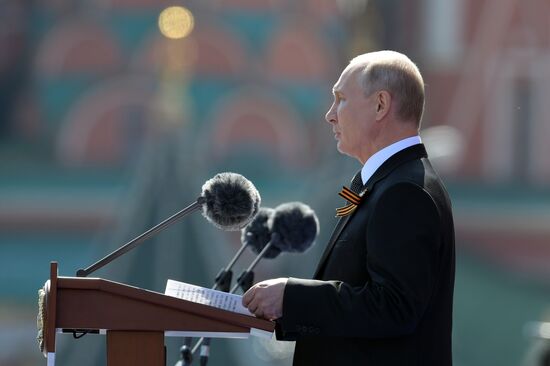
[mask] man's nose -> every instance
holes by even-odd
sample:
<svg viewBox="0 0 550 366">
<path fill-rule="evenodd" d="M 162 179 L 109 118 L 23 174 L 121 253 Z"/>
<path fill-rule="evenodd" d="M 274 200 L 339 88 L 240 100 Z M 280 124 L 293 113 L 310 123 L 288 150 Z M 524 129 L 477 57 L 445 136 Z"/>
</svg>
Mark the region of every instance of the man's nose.
<svg viewBox="0 0 550 366">
<path fill-rule="evenodd" d="M 327 112 L 325 116 L 325 120 L 329 123 L 333 124 L 336 123 L 336 115 L 334 111 L 335 111 L 334 104 L 332 104 L 330 108 Z"/>
</svg>

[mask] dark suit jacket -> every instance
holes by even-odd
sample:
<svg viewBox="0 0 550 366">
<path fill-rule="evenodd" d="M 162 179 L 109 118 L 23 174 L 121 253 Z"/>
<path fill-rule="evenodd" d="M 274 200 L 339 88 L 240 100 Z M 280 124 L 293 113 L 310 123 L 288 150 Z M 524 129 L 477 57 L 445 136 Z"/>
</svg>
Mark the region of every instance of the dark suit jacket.
<svg viewBox="0 0 550 366">
<path fill-rule="evenodd" d="M 283 302 L 283 317 L 277 321 L 277 339 L 297 340 L 293 365 L 445 366 L 452 365 L 451 350 L 452 311 L 455 266 L 454 231 L 450 200 L 442 183 L 428 161 L 424 146 L 420 144 L 404 149 L 387 160 L 366 184 L 364 198 L 353 213 L 339 221 L 321 259 L 313 280 L 291 278 L 286 285 Z"/>
</svg>

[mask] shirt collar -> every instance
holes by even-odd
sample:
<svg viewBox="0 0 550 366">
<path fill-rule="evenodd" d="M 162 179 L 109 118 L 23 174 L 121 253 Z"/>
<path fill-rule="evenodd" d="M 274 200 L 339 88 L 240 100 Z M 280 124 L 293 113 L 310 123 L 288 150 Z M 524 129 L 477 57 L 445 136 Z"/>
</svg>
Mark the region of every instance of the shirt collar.
<svg viewBox="0 0 550 366">
<path fill-rule="evenodd" d="M 420 136 L 416 135 L 408 138 L 403 139 L 392 144 L 380 150 L 371 156 L 366 162 L 363 167 L 361 171 L 361 176 L 363 184 L 367 182 L 381 165 L 392 156 L 402 150 L 411 146 L 422 143 Z"/>
</svg>

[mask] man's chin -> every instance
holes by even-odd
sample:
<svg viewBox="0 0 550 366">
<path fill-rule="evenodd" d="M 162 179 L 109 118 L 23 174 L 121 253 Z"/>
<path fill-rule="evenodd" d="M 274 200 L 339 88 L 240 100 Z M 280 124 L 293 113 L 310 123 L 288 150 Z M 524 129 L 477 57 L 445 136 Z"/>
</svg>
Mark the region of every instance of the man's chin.
<svg viewBox="0 0 550 366">
<path fill-rule="evenodd" d="M 338 152 L 345 155 L 351 156 L 347 150 L 343 147 L 341 142 L 339 140 L 336 147 Z"/>
<path fill-rule="evenodd" d="M 337 151 L 342 154 L 358 160 L 361 162 L 361 159 L 353 154 L 349 152 L 349 151 L 342 147 L 340 141 L 337 145 Z"/>
</svg>

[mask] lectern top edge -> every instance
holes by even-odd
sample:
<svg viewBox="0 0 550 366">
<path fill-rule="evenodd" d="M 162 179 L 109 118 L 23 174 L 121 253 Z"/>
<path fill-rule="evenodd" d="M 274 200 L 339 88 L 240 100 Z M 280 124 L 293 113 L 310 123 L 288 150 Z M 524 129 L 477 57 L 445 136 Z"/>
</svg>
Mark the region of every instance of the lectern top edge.
<svg viewBox="0 0 550 366">
<path fill-rule="evenodd" d="M 72 289 L 93 290 L 120 295 L 133 299 L 179 310 L 184 311 L 188 313 L 222 321 L 228 323 L 250 327 L 272 332 L 275 326 L 273 322 L 221 309 L 184 300 L 157 292 L 128 285 L 114 281 L 98 278 L 64 277 L 58 277 L 58 289 Z"/>
</svg>

